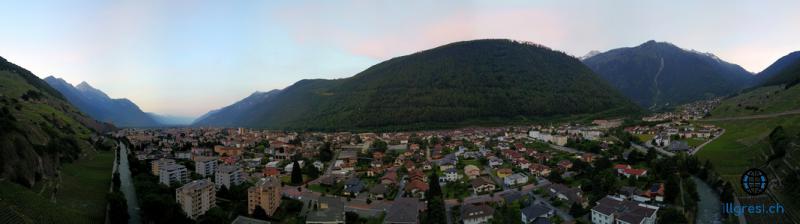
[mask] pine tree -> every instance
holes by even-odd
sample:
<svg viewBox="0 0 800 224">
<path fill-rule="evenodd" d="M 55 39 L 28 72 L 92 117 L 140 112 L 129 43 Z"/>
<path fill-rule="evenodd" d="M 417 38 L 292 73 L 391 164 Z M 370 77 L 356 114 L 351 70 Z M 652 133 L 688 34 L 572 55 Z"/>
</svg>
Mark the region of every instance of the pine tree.
<svg viewBox="0 0 800 224">
<path fill-rule="evenodd" d="M 426 193 L 426 197 L 428 201 L 428 208 L 426 216 L 425 215 L 426 221 L 423 223 L 438 224 L 442 224 L 446 223 L 446 211 L 444 201 L 442 194 L 441 186 L 439 184 L 439 179 L 437 174 L 434 172 L 429 178 L 429 189 Z"/>
<path fill-rule="evenodd" d="M 302 170 L 298 162 L 299 161 L 294 161 L 293 164 L 293 166 L 291 174 L 291 183 L 294 185 L 298 185 L 302 184 L 303 180 L 302 174 Z"/>
</svg>

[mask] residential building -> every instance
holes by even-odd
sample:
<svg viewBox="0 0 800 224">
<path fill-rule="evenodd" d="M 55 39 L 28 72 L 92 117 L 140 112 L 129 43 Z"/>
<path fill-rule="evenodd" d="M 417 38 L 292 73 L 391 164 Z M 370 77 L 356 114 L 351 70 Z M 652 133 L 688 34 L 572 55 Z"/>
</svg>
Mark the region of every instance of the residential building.
<svg viewBox="0 0 800 224">
<path fill-rule="evenodd" d="M 578 188 L 572 188 L 562 184 L 553 184 L 549 186 L 548 190 L 550 194 L 560 200 L 566 201 L 570 204 L 576 203 L 582 206 L 586 206 L 587 202 L 582 195 L 582 191 Z"/>
<path fill-rule="evenodd" d="M 390 224 L 415 224 L 419 223 L 418 221 L 420 206 L 420 201 L 416 198 L 397 198 L 392 204 L 386 212 L 386 216 L 383 223 Z"/>
<path fill-rule="evenodd" d="M 504 184 L 507 186 L 512 186 L 526 184 L 528 181 L 528 176 L 524 174 L 520 173 L 515 173 L 511 175 L 504 178 Z"/>
<path fill-rule="evenodd" d="M 594 224 L 652 224 L 656 223 L 658 207 L 636 202 L 625 200 L 624 199 L 611 196 L 606 196 L 606 197 L 598 201 L 596 206 L 591 209 L 591 222 Z"/>
<path fill-rule="evenodd" d="M 259 180 L 256 185 L 248 189 L 248 214 L 253 214 L 256 206 L 260 206 L 268 216 L 272 216 L 278 208 L 281 202 L 281 187 L 280 180 L 275 177 L 264 177 Z"/>
<path fill-rule="evenodd" d="M 486 193 L 493 192 L 496 188 L 495 184 L 491 181 L 490 181 L 483 177 L 479 177 L 470 181 L 470 183 L 473 189 L 474 193 L 478 194 L 482 193 Z"/>
<path fill-rule="evenodd" d="M 484 204 L 476 205 L 468 204 L 464 204 L 466 205 L 462 206 L 461 217 L 464 224 L 480 224 L 487 223 L 493 218 L 494 210 L 493 208 Z"/>
<path fill-rule="evenodd" d="M 214 175 L 215 172 L 217 167 L 217 158 L 213 157 L 196 157 L 194 163 L 195 161 L 195 172 L 201 176 L 204 177 Z"/>
<path fill-rule="evenodd" d="M 189 178 L 188 170 L 185 166 L 181 165 L 171 164 L 173 165 L 161 166 L 159 168 L 159 183 L 169 186 L 174 183 L 179 183 L 179 184 L 187 182 Z"/>
<path fill-rule="evenodd" d="M 477 166 L 473 165 L 469 164 L 471 165 L 466 165 L 464 168 L 464 172 L 467 176 L 469 179 L 473 179 L 479 176 L 480 174 L 480 170 Z"/>
<path fill-rule="evenodd" d="M 440 182 L 446 183 L 447 182 L 454 182 L 458 180 L 459 179 L 459 175 L 456 169 L 455 168 L 451 168 L 443 172 L 443 176 L 439 177 L 440 178 Z"/>
<path fill-rule="evenodd" d="M 176 189 L 176 201 L 180 206 L 184 212 L 189 218 L 194 219 L 206 213 L 210 209 L 216 206 L 216 194 L 212 182 L 206 179 L 202 180 L 196 180 L 188 183 L 179 188 Z"/>
<path fill-rule="evenodd" d="M 251 218 L 244 216 L 240 216 L 242 215 L 238 216 L 237 217 L 233 222 L 232 220 L 231 224 L 270 224 L 270 222 L 258 219 Z"/>
<path fill-rule="evenodd" d="M 215 173 L 215 178 L 216 188 L 219 189 L 223 187 L 223 186 L 229 189 L 233 186 L 239 185 L 244 181 L 243 172 L 241 168 L 237 166 L 233 165 L 223 165 L 218 168 Z"/>
<path fill-rule="evenodd" d="M 175 160 L 171 159 L 162 158 L 160 159 L 151 161 L 151 173 L 156 176 L 159 176 L 160 174 L 160 168 L 163 167 L 170 165 L 175 165 Z"/>
<path fill-rule="evenodd" d="M 354 196 L 352 197 L 358 196 L 358 195 L 365 187 L 364 183 L 357 177 L 356 176 L 352 176 L 346 180 L 344 185 L 343 194 L 346 196 Z"/>
<path fill-rule="evenodd" d="M 314 209 L 307 214 L 306 220 L 306 224 L 345 224 L 345 215 L 344 204 L 339 198 L 327 197 L 320 197 L 318 201 L 315 205 L 317 209 Z"/>
<path fill-rule="evenodd" d="M 540 220 L 547 220 L 555 214 L 555 211 L 546 206 L 539 204 L 532 204 L 520 210 L 521 214 L 521 223 L 526 224 L 541 222 Z"/>
</svg>

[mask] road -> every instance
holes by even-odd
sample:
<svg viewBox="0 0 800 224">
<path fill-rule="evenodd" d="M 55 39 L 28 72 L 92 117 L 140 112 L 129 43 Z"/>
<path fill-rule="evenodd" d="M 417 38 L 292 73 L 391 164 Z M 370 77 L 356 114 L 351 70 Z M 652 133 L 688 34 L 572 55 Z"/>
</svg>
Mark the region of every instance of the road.
<svg viewBox="0 0 800 224">
<path fill-rule="evenodd" d="M 674 153 L 666 151 L 661 148 L 656 147 L 652 147 L 649 143 L 644 143 L 654 149 L 659 153 L 666 156 L 671 157 L 675 155 Z M 631 142 L 631 146 L 641 152 L 647 153 L 648 149 L 648 147 L 642 146 L 637 144 L 633 142 Z"/>
<path fill-rule="evenodd" d="M 338 158 L 339 154 L 341 151 L 342 150 L 337 150 L 333 156 L 331 161 L 327 164 L 326 163 L 327 167 L 323 175 L 320 175 L 320 177 L 325 176 L 327 176 L 331 174 L 333 170 L 335 162 Z M 318 178 L 309 182 L 308 184 L 318 184 L 319 182 L 322 178 Z"/>
<path fill-rule="evenodd" d="M 720 121 L 739 120 L 760 119 L 777 117 L 781 116 L 792 115 L 800 114 L 800 109 L 796 110 L 794 110 L 781 112 L 777 113 L 769 114 L 751 115 L 734 117 L 718 118 L 704 119 L 700 121 Z"/>
<path fill-rule="evenodd" d="M 706 145 L 711 142 L 715 140 L 724 134 L 726 130 L 725 129 L 721 129 L 723 130 L 717 135 L 713 138 L 705 142 L 697 147 L 691 152 L 690 151 L 690 155 L 693 155 L 699 151 Z"/>
</svg>

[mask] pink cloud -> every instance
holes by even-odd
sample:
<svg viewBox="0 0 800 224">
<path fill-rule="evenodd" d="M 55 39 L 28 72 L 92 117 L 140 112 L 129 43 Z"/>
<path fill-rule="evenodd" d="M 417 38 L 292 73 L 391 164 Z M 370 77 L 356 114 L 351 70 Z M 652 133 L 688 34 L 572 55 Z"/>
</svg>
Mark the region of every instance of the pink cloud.
<svg viewBox="0 0 800 224">
<path fill-rule="evenodd" d="M 397 26 L 389 26 L 397 23 L 391 20 L 405 20 L 409 18 L 380 17 L 369 20 L 376 15 L 366 15 L 355 13 L 328 12 L 319 7 L 303 8 L 293 8 L 284 11 L 277 17 L 285 23 L 295 41 L 302 44 L 320 44 L 326 46 L 336 46 L 354 54 L 377 59 L 386 59 L 411 53 L 458 41 L 489 38 L 504 38 L 536 42 L 545 45 L 559 44 L 566 34 L 558 15 L 537 9 L 518 9 L 510 8 L 473 10 L 469 8 L 448 12 L 430 19 L 411 19 Z M 329 16 L 337 17 L 336 21 L 325 19 Z"/>
</svg>

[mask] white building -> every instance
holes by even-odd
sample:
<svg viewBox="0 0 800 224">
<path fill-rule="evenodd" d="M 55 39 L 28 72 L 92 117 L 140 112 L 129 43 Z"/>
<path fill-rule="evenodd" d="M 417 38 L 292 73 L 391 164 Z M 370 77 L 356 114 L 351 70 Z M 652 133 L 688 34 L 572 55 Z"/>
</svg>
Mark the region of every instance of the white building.
<svg viewBox="0 0 800 224">
<path fill-rule="evenodd" d="M 593 224 L 656 224 L 658 207 L 632 201 L 624 200 L 624 199 L 611 196 L 606 196 L 606 197 L 598 201 L 596 206 L 592 208 L 591 220 Z"/>
<path fill-rule="evenodd" d="M 517 185 L 526 184 L 528 181 L 528 176 L 525 175 L 521 173 L 515 173 L 513 174 L 508 176 L 504 178 L 504 184 L 507 186 L 513 186 Z"/>
<path fill-rule="evenodd" d="M 176 190 L 176 201 L 189 218 L 194 219 L 206 213 L 207 211 L 216 206 L 216 194 L 213 187 L 213 183 L 208 180 L 197 180 L 186 184 Z"/>
<path fill-rule="evenodd" d="M 243 172 L 241 168 L 237 166 L 225 165 L 218 168 L 215 173 L 215 178 L 216 188 L 219 189 L 223 186 L 229 189 L 233 186 L 241 184 L 244 181 Z"/>
<path fill-rule="evenodd" d="M 177 165 L 173 164 L 168 166 L 160 167 L 159 172 L 159 183 L 169 186 L 173 183 L 184 183 L 188 181 L 188 171 L 186 167 L 182 165 Z"/>
<path fill-rule="evenodd" d="M 200 175 L 204 177 L 210 176 L 214 174 L 216 170 L 218 161 L 215 157 L 197 157 L 195 160 L 195 172 Z"/>
</svg>

